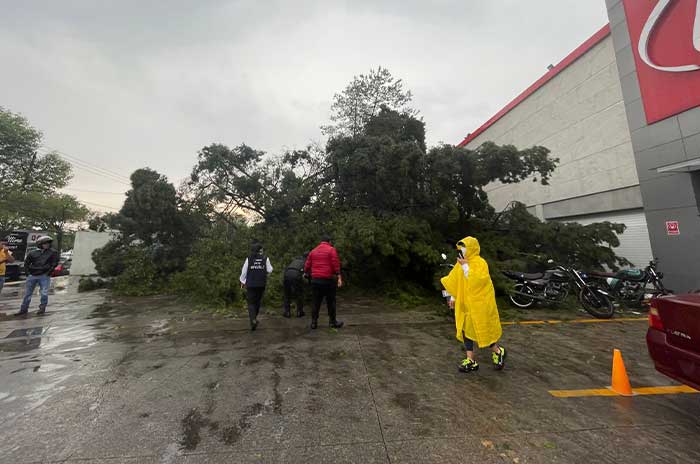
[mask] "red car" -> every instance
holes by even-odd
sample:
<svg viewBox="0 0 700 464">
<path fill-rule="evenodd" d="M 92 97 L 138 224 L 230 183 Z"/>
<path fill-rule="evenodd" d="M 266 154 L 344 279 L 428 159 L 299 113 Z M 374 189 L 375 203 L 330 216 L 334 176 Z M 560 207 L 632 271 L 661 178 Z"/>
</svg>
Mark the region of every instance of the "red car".
<svg viewBox="0 0 700 464">
<path fill-rule="evenodd" d="M 650 355 L 658 371 L 693 388 L 700 390 L 700 293 L 676 296 L 666 296 L 657 298 L 652 301 L 649 313 L 649 328 L 647 334 L 647 343 Z"/>
</svg>

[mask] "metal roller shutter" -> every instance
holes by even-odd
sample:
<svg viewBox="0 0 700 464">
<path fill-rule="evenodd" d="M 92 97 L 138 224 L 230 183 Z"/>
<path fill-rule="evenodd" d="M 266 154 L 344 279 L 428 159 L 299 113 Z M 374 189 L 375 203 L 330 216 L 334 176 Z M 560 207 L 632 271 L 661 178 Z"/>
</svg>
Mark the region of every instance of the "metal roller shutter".
<svg viewBox="0 0 700 464">
<path fill-rule="evenodd" d="M 633 267 L 644 268 L 653 257 L 648 231 L 646 218 L 642 209 L 637 210 L 621 211 L 600 214 L 583 216 L 565 219 L 566 222 L 575 222 L 586 225 L 598 222 L 603 222 L 608 221 L 614 223 L 624 223 L 627 227 L 624 233 L 620 235 L 620 246 L 615 250 L 617 255 L 624 257 L 633 263 Z"/>
</svg>

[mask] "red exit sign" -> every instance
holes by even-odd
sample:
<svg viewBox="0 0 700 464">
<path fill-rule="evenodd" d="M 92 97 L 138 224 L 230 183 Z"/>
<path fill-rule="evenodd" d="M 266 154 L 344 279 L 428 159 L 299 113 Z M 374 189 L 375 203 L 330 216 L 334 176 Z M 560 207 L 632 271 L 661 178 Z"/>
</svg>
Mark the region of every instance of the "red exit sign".
<svg viewBox="0 0 700 464">
<path fill-rule="evenodd" d="M 680 235 L 679 221 L 667 221 L 666 224 L 667 235 L 672 236 L 676 236 Z"/>
</svg>

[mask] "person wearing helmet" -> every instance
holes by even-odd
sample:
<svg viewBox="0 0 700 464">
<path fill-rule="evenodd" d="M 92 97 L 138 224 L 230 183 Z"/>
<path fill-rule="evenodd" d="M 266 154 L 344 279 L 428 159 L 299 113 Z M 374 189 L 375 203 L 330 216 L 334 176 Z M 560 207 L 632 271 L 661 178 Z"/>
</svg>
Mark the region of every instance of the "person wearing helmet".
<svg viewBox="0 0 700 464">
<path fill-rule="evenodd" d="M 1 294 L 4 285 L 6 272 L 6 264 L 15 262 L 13 256 L 7 245 L 8 243 L 7 239 L 3 238 L 0 241 L 0 292 Z"/>
<path fill-rule="evenodd" d="M 494 288 L 489 272 L 488 264 L 480 255 L 480 246 L 478 240 L 473 237 L 467 237 L 456 244 L 460 256 L 458 262 L 448 276 L 444 277 L 441 281 L 446 291 L 452 296 L 455 313 L 456 336 L 459 341 L 463 342 L 467 353 L 467 358 L 463 360 L 459 367 L 460 371 L 467 373 L 477 371 L 479 367 L 474 355 L 474 344 L 478 343 L 480 348 L 490 347 L 492 354 L 492 360 L 495 369 L 500 370 L 504 368 L 506 355 L 506 349 L 498 343 L 502 335 L 502 330 L 496 301 Z"/>
<path fill-rule="evenodd" d="M 27 254 L 24 264 L 27 277 L 25 288 L 25 293 L 20 310 L 16 315 L 20 316 L 27 315 L 33 294 L 37 284 L 40 288 L 40 302 L 38 315 L 42 315 L 46 312 L 51 274 L 59 262 L 59 253 L 51 247 L 53 240 L 50 236 L 42 236 L 35 242 L 38 248 Z"/>
</svg>

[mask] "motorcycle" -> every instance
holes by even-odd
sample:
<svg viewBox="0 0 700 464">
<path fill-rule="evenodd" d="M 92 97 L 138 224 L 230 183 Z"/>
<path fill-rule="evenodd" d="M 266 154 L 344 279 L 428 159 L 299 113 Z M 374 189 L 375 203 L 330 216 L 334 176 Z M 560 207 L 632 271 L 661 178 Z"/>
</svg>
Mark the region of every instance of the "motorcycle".
<svg viewBox="0 0 700 464">
<path fill-rule="evenodd" d="M 570 284 L 570 278 L 567 272 L 557 269 L 553 269 L 540 273 L 524 273 L 513 271 L 503 271 L 503 275 L 516 282 L 509 297 L 511 302 L 517 307 L 525 309 L 531 307 L 538 301 L 549 303 L 556 303 L 563 302 L 568 297 Z"/>
<path fill-rule="evenodd" d="M 614 316 L 614 306 L 608 292 L 601 288 L 589 285 L 586 280 L 586 275 L 573 268 L 559 266 L 554 269 L 548 270 L 542 273 L 531 274 L 512 271 L 504 271 L 503 275 L 516 282 L 510 296 L 511 302 L 516 306 L 522 308 L 528 308 L 539 302 L 552 304 L 564 302 L 570 291 L 574 288 L 578 299 L 584 309 L 596 318 L 608 319 Z M 550 259 L 549 264 L 554 263 Z"/>
<path fill-rule="evenodd" d="M 593 272 L 589 272 L 588 276 L 594 279 L 595 283 L 605 289 L 617 303 L 639 306 L 643 306 L 645 302 L 649 301 L 653 298 L 660 295 L 667 295 L 673 292 L 666 289 L 662 281 L 664 273 L 657 271 L 658 259 L 653 259 L 645 269 L 636 269 L 622 270 L 616 273 Z"/>
</svg>

